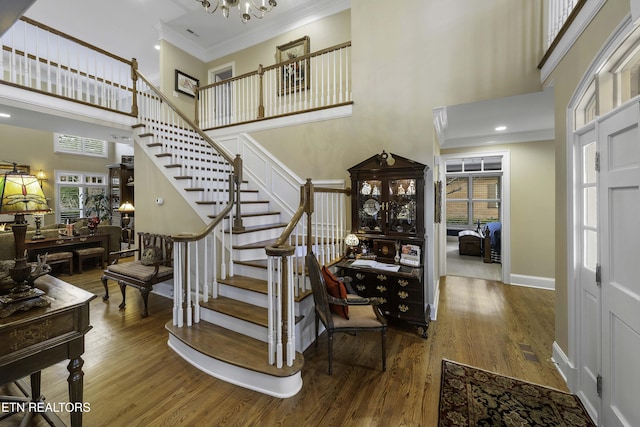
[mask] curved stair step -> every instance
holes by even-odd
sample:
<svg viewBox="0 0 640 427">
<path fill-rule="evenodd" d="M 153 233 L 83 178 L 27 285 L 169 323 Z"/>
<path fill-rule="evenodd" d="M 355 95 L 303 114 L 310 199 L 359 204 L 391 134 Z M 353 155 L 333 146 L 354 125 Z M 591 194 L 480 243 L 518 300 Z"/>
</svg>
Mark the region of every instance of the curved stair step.
<svg viewBox="0 0 640 427">
<path fill-rule="evenodd" d="M 276 397 L 284 398 L 293 396 L 302 388 L 301 372 L 304 364 L 304 356 L 296 351 L 296 357 L 291 367 L 284 364 L 282 369 L 268 363 L 268 345 L 262 342 L 227 329 L 205 322 L 201 322 L 188 327 L 177 327 L 170 321 L 165 326 L 169 333 L 169 346 L 179 355 L 194 366 L 206 373 L 227 382 Z"/>
<path fill-rule="evenodd" d="M 204 307 L 222 314 L 246 321 L 259 326 L 268 327 L 268 309 L 234 299 L 228 298 L 223 296 L 219 296 L 216 298 L 212 298 L 205 302 L 200 303 L 201 307 Z"/>
</svg>

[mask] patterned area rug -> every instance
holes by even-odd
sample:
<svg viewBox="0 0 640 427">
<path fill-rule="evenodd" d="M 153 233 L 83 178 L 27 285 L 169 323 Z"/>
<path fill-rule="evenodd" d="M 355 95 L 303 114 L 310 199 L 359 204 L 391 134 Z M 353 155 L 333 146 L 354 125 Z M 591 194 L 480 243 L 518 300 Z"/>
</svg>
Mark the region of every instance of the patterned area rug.
<svg viewBox="0 0 640 427">
<path fill-rule="evenodd" d="M 525 382 L 443 359 L 442 364 L 442 376 L 439 407 L 439 427 L 458 426 L 516 426 L 520 427 L 531 426 L 595 426 L 577 397 L 561 391 Z"/>
</svg>

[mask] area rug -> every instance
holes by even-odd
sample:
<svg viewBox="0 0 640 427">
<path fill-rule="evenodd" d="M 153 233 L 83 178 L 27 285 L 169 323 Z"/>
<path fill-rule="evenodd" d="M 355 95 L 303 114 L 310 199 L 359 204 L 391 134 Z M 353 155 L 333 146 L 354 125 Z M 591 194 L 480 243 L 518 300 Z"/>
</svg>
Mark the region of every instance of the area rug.
<svg viewBox="0 0 640 427">
<path fill-rule="evenodd" d="M 595 426 L 577 397 L 568 393 L 500 375 L 443 359 L 442 364 L 442 375 L 439 406 L 439 427 L 458 426 L 492 426 L 559 426 Z"/>
</svg>

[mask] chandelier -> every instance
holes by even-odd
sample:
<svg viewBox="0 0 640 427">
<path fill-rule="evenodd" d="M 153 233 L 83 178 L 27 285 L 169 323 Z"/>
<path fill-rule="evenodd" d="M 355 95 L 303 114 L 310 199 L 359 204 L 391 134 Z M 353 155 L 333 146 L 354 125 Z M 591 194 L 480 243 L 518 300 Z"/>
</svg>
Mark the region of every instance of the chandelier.
<svg viewBox="0 0 640 427">
<path fill-rule="evenodd" d="M 276 0 L 210 0 L 195 0 L 200 3 L 208 13 L 213 13 L 220 7 L 225 18 L 229 18 L 230 9 L 235 7 L 239 10 L 240 17 L 243 23 L 249 21 L 252 15 L 257 18 L 260 19 L 275 6 L 277 6 Z"/>
</svg>

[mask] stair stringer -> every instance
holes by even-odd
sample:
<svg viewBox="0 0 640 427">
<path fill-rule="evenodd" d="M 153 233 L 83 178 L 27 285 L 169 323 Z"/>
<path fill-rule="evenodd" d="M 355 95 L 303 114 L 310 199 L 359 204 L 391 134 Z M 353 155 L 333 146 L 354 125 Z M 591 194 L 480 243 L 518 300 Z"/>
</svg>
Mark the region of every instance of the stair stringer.
<svg viewBox="0 0 640 427">
<path fill-rule="evenodd" d="M 301 370 L 295 374 L 287 377 L 277 377 L 232 365 L 209 356 L 196 350 L 179 339 L 174 334 L 169 334 L 168 346 L 184 359 L 198 369 L 214 377 L 229 383 L 253 390 L 261 393 L 280 398 L 286 398 L 291 397 L 298 393 L 302 387 L 302 383 Z"/>
</svg>

